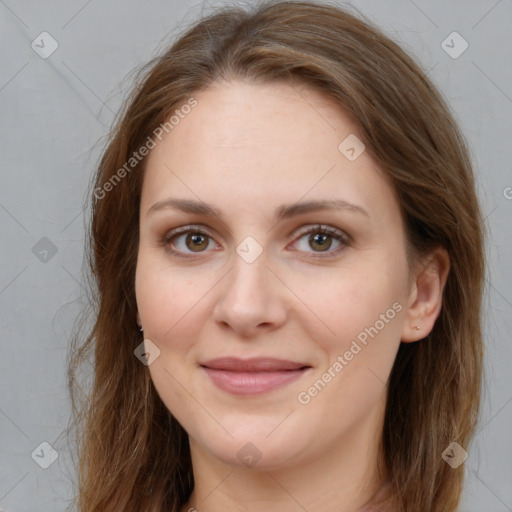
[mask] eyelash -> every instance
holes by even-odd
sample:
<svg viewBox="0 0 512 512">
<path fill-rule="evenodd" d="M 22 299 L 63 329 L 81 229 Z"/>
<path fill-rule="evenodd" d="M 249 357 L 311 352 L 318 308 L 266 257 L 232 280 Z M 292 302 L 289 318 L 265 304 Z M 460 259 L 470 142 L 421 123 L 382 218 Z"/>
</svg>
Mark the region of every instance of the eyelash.
<svg viewBox="0 0 512 512">
<path fill-rule="evenodd" d="M 313 252 L 315 258 L 327 258 L 335 256 L 348 245 L 350 245 L 351 237 L 345 233 L 338 229 L 330 226 L 324 226 L 317 224 L 306 229 L 300 232 L 297 240 L 301 239 L 305 236 L 311 234 L 316 234 L 321 233 L 329 236 L 340 242 L 340 246 L 333 250 L 327 250 L 324 254 L 323 251 Z M 172 248 L 171 242 L 180 235 L 192 233 L 206 236 L 212 240 L 214 238 L 201 226 L 197 226 L 191 225 L 178 228 L 168 233 L 160 240 L 160 244 L 166 248 L 172 254 L 181 258 L 195 258 L 203 252 L 208 251 L 201 251 L 197 253 L 185 253 Z"/>
</svg>

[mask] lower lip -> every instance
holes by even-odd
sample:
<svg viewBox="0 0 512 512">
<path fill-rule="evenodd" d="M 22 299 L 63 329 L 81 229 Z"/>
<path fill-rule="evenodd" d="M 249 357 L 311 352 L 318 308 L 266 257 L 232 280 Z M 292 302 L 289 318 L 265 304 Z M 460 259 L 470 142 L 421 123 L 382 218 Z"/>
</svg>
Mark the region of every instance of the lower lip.
<svg viewBox="0 0 512 512">
<path fill-rule="evenodd" d="M 290 370 L 266 372 L 238 372 L 214 369 L 202 367 L 216 386 L 225 391 L 238 395 L 259 395 L 281 387 L 298 379 L 306 373 L 310 368 L 305 368 L 297 370 Z"/>
</svg>

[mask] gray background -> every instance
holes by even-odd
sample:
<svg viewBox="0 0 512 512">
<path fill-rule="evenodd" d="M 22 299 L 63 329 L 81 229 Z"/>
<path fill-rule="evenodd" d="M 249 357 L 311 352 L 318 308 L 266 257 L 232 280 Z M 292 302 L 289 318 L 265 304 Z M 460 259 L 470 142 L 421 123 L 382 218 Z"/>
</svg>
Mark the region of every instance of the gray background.
<svg viewBox="0 0 512 512">
<path fill-rule="evenodd" d="M 1 344 L 0 375 L 0 510 L 12 512 L 63 511 L 73 491 L 74 474 L 63 434 L 69 413 L 65 363 L 72 325 L 81 307 L 84 222 L 89 218 L 84 198 L 104 137 L 130 85 L 129 72 L 144 63 L 183 29 L 182 22 L 189 23 L 209 9 L 208 3 L 165 1 L 140 2 L 115 0 L 37 1 L 0 0 L 0 102 L 1 186 L 0 190 L 1 262 L 0 272 Z M 352 3 L 416 56 L 448 100 L 472 148 L 477 171 L 478 189 L 489 230 L 489 265 L 485 300 L 486 382 L 483 411 L 479 430 L 465 465 L 467 480 L 461 512 L 500 512 L 512 510 L 512 403 L 511 284 L 511 243 L 509 220 L 512 213 L 511 139 L 512 73 L 510 50 L 512 46 L 512 0 L 451 1 L 369 0 Z M 42 469 L 30 455 L 45 440 L 59 452 L 59 458 L 47 469 Z M 30 45 L 45 30 L 58 42 L 58 48 L 47 60 L 40 57 Z M 455 30 L 470 44 L 458 58 L 451 58 L 441 44 Z M 454 42 L 454 51 L 462 48 Z"/>
</svg>

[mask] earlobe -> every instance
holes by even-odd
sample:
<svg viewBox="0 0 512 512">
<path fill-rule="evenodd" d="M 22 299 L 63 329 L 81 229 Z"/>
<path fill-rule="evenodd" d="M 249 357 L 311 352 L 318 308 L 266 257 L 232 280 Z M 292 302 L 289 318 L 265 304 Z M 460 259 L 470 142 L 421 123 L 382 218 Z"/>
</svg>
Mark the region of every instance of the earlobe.
<svg viewBox="0 0 512 512">
<path fill-rule="evenodd" d="M 138 311 L 137 312 L 136 317 L 137 325 L 140 327 L 142 327 L 142 324 L 140 315 Z"/>
<path fill-rule="evenodd" d="M 443 293 L 449 271 L 450 263 L 449 256 L 447 252 L 444 248 L 440 247 L 428 256 L 426 265 L 422 266 L 413 283 L 410 294 L 411 300 L 405 315 L 401 341 L 407 343 L 421 340 L 428 336 L 432 330 L 441 310 L 442 304 Z"/>
</svg>

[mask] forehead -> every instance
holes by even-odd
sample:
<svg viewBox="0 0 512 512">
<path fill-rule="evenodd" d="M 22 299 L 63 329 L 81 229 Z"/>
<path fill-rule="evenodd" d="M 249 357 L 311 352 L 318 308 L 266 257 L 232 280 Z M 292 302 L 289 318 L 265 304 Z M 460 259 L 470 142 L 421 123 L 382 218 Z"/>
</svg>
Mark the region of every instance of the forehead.
<svg viewBox="0 0 512 512">
<path fill-rule="evenodd" d="M 264 207 L 306 199 L 350 199 L 374 210 L 398 209 L 392 189 L 382 173 L 364 151 L 357 159 L 350 161 L 339 149 L 339 144 L 348 137 L 357 137 L 357 129 L 350 119 L 333 100 L 308 87 L 283 83 L 219 82 L 194 95 L 197 105 L 181 116 L 179 120 L 150 153 L 146 165 L 142 207 L 150 207 L 150 203 L 162 200 L 169 195 L 203 200 L 209 203 L 228 200 L 239 208 Z"/>
<path fill-rule="evenodd" d="M 256 148 L 262 161 L 267 161 L 280 155 L 293 163 L 313 154 L 317 157 L 319 152 L 327 150 L 327 156 L 337 152 L 338 142 L 350 134 L 355 134 L 357 129 L 340 107 L 331 99 L 308 87 L 279 82 L 257 84 L 249 82 L 216 82 L 206 89 L 194 95 L 198 105 L 174 127 L 168 138 L 176 154 L 197 146 L 196 141 L 200 141 L 207 152 L 197 156 L 216 158 L 223 153 L 238 159 Z"/>
</svg>

